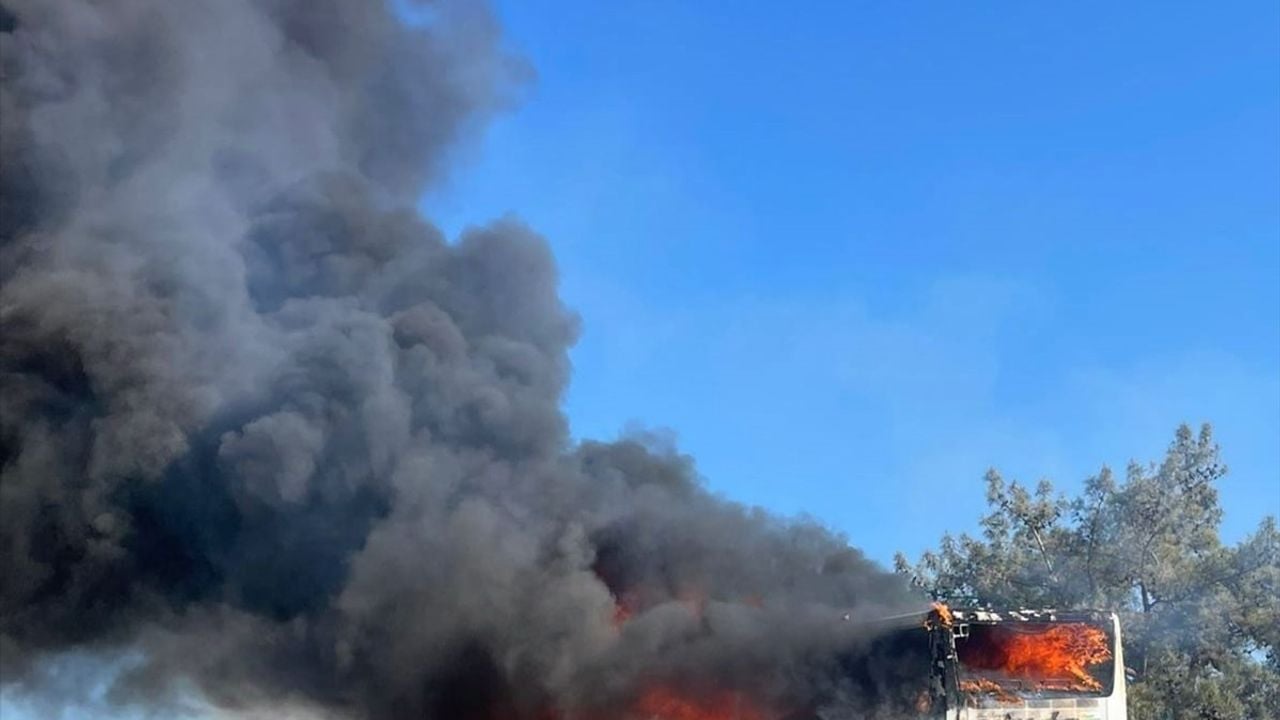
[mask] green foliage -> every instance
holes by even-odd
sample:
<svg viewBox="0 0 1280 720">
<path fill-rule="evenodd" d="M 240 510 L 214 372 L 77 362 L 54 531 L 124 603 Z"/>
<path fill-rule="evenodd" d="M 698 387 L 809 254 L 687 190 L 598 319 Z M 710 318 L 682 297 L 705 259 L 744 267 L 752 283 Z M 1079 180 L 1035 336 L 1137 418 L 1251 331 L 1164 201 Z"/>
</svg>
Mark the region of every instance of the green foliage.
<svg viewBox="0 0 1280 720">
<path fill-rule="evenodd" d="M 1126 663 L 1140 679 L 1129 688 L 1131 720 L 1238 719 L 1280 718 L 1280 537 L 1274 516 L 1265 518 L 1253 534 L 1235 546 L 1224 546 L 1218 533 L 1222 516 L 1216 484 L 1227 472 L 1207 424 L 1198 434 L 1180 426 L 1162 462 L 1146 466 L 1131 464 L 1121 482 L 1106 467 L 1087 481 L 1077 497 L 1065 497 L 1044 480 L 1031 490 L 990 470 L 986 477 L 989 512 L 980 521 L 980 537 L 944 535 L 938 548 L 911 564 L 899 553 L 895 567 L 938 599 L 1031 607 L 1094 607 L 1112 609 L 1121 615 Z"/>
</svg>

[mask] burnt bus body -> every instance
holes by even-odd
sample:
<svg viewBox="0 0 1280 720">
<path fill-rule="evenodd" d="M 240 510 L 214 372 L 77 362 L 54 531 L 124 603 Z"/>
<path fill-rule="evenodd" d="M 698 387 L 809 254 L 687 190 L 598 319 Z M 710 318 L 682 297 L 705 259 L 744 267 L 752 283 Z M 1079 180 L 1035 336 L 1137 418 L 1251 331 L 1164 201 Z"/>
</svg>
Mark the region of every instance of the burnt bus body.
<svg viewBox="0 0 1280 720">
<path fill-rule="evenodd" d="M 841 673 L 857 687 L 858 706 L 856 717 L 917 718 L 935 720 L 1126 720 L 1126 684 L 1119 622 L 1114 613 L 1099 611 L 953 609 L 940 606 L 907 627 L 878 630 L 869 650 L 842 662 Z"/>
</svg>

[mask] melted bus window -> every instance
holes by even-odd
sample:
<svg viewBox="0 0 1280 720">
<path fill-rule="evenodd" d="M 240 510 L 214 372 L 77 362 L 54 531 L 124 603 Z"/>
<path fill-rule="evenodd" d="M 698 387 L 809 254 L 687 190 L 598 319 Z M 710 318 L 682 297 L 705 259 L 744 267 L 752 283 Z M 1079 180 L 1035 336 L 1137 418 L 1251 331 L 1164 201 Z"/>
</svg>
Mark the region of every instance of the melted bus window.
<svg viewBox="0 0 1280 720">
<path fill-rule="evenodd" d="M 1014 622 L 968 625 L 968 637 L 956 637 L 959 688 L 962 692 L 1008 696 L 1036 695 L 1042 697 L 1082 695 L 1105 696 L 1112 692 L 1114 638 L 1107 627 L 1088 622 Z"/>
</svg>

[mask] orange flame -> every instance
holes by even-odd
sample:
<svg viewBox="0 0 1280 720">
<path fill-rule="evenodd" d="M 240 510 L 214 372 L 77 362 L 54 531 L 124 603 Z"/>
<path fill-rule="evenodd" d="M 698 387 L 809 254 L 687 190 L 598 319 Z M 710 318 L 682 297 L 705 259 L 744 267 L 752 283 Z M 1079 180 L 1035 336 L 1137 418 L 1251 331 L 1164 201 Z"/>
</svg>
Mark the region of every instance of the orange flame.
<svg viewBox="0 0 1280 720">
<path fill-rule="evenodd" d="M 946 604 L 939 602 L 932 602 L 933 612 L 928 615 L 925 622 L 925 627 L 931 627 L 933 622 L 938 622 L 943 627 L 951 627 L 954 623 L 954 617 L 951 610 Z"/>
<path fill-rule="evenodd" d="M 655 686 L 644 692 L 633 706 L 633 715 L 642 720 L 768 720 L 765 712 L 752 705 L 738 693 L 722 692 L 710 697 L 695 699 L 683 696 L 667 687 Z"/>
<path fill-rule="evenodd" d="M 1002 676 L 1044 684 L 1066 684 L 1071 687 L 1087 690 L 1100 690 L 1102 685 L 1088 670 L 1112 658 L 1107 635 L 1101 628 L 1085 623 L 1064 623 L 1046 626 L 1022 628 L 992 626 L 984 632 L 971 634 L 968 640 L 957 648 L 961 663 L 971 670 L 998 672 Z M 982 681 L 973 681 L 972 690 L 986 691 Z"/>
<path fill-rule="evenodd" d="M 1018 702 L 1019 698 L 997 683 L 986 679 L 970 679 L 959 682 L 959 691 L 966 693 L 988 694 L 993 696 L 1001 702 Z"/>
<path fill-rule="evenodd" d="M 655 684 L 644 690 L 629 703 L 622 715 L 630 720 L 773 720 L 777 714 L 748 698 L 743 693 L 726 690 L 687 693 L 666 684 Z M 615 632 L 621 633 L 626 624 L 658 604 L 668 602 L 678 603 L 695 618 L 703 617 L 712 598 L 699 587 L 684 587 L 671 594 L 644 593 L 633 589 L 615 592 L 612 613 L 608 618 Z M 762 595 L 749 594 L 738 601 L 747 608 L 762 609 L 765 604 Z M 558 710 L 551 710 L 538 720 L 563 720 L 568 716 Z M 615 720 L 614 710 L 607 716 L 590 713 L 586 716 L 592 720 Z"/>
<path fill-rule="evenodd" d="M 615 629 L 619 628 L 629 620 L 634 615 L 634 610 L 625 603 L 619 601 L 615 606 L 612 616 L 612 624 Z"/>
</svg>

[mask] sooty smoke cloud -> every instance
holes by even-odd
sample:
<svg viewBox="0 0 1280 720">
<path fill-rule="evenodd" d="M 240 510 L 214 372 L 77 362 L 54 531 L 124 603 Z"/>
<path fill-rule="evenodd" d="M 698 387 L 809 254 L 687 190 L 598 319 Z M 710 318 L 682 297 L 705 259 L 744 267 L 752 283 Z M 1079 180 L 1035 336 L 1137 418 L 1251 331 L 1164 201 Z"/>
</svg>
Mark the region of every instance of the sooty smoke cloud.
<svg viewBox="0 0 1280 720">
<path fill-rule="evenodd" d="M 714 498 L 699 486 L 690 461 L 652 437 L 571 445 L 560 404 L 579 323 L 558 298 L 555 266 L 544 241 L 517 221 L 501 220 L 449 242 L 413 210 L 415 198 L 448 168 L 450 149 L 510 103 L 530 73 L 506 51 L 492 15 L 471 3 L 432 5 L 428 24 L 410 29 L 377 2 L 330 0 L 0 0 L 0 558 L 0 671 L 7 686 L 40 693 L 41 663 L 76 651 L 135 657 L 110 694 L 115 701 L 155 708 L 195 691 L 220 708 L 273 715 L 301 706 L 334 718 L 619 718 L 639 692 L 664 682 L 691 693 L 739 687 L 773 707 L 865 700 L 885 690 L 849 680 L 840 668 L 861 641 L 832 629 L 842 611 L 876 613 L 918 603 L 840 538 L 812 524 L 788 522 Z"/>
</svg>

